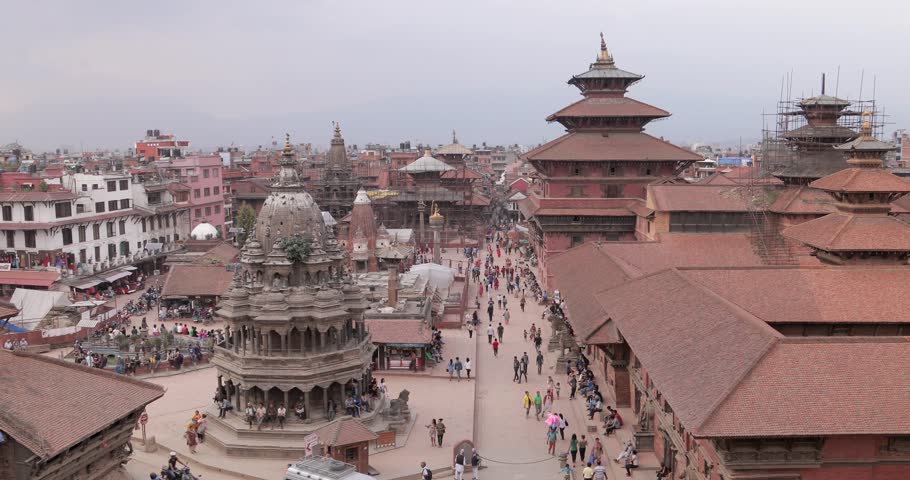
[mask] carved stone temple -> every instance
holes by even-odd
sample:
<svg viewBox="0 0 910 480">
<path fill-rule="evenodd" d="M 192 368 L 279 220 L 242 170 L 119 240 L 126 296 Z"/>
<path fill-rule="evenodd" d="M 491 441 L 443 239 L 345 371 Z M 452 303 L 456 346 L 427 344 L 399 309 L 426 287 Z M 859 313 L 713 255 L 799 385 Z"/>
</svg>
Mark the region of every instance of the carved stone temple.
<svg viewBox="0 0 910 480">
<path fill-rule="evenodd" d="M 343 275 L 345 257 L 330 228 L 326 228 L 321 211 L 310 195 L 304 191 L 294 168 L 289 141 L 282 156 L 280 171 L 241 252 L 241 268 L 216 312 L 226 325 L 226 343 L 215 348 L 214 363 L 218 372 L 218 388 L 233 403 L 234 409 L 224 420 L 211 415 L 210 437 L 229 454 L 257 456 L 302 456 L 305 436 L 330 423 L 329 407 L 334 405 L 335 421 L 345 418 L 345 400 L 352 395 L 362 394 L 371 381 L 369 367 L 374 348 L 364 327 L 363 314 L 368 305 L 360 290 Z M 287 406 L 287 424 L 283 430 L 249 428 L 244 418 L 244 409 L 250 403 Z M 380 398 L 369 412 L 364 411 L 359 419 L 368 428 L 378 431 L 387 427 L 389 419 L 379 415 L 388 402 Z M 305 406 L 305 419 L 298 419 L 294 410 L 300 401 Z"/>
</svg>

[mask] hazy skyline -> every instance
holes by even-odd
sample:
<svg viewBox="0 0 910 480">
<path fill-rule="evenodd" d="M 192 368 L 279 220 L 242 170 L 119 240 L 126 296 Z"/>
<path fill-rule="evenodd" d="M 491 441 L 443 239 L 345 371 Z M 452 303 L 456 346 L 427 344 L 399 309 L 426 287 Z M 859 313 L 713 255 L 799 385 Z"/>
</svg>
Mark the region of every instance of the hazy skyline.
<svg viewBox="0 0 910 480">
<path fill-rule="evenodd" d="M 289 132 L 294 141 L 328 145 L 333 120 L 340 121 L 348 144 L 413 140 L 434 144 L 449 142 L 453 128 L 464 144 L 536 144 L 562 134 L 561 126 L 544 122 L 547 115 L 580 98 L 576 89 L 564 83 L 574 74 L 582 73 L 594 59 L 602 30 L 619 67 L 647 77 L 629 91 L 629 96 L 673 112 L 672 118 L 652 124 L 647 131 L 678 143 L 759 138 L 763 111 L 774 111 L 783 76 L 792 71 L 794 97 L 819 93 L 821 72 L 828 73 L 828 94 L 858 98 L 861 72 L 865 71 L 863 98 L 871 98 L 874 78 L 876 100 L 889 116 L 886 132 L 910 126 L 910 100 L 901 93 L 910 66 L 902 60 L 910 37 L 904 21 L 910 13 L 907 2 L 822 0 L 725 2 L 716 0 L 611 2 L 414 1 L 336 2 L 326 1 L 268 2 L 16 2 L 5 5 L 4 71 L 0 79 L 0 145 L 16 140 L 36 150 L 70 147 L 127 149 L 150 128 L 175 134 L 202 148 L 232 143 L 251 149 Z"/>
</svg>

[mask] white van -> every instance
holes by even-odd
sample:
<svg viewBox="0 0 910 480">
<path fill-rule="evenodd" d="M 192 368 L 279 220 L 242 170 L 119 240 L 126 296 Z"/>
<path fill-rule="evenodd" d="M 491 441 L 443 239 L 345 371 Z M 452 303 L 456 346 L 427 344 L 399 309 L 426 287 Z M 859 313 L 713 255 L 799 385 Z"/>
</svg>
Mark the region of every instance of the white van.
<svg viewBox="0 0 910 480">
<path fill-rule="evenodd" d="M 315 456 L 301 461 L 294 464 L 289 464 L 287 472 L 284 476 L 284 480 L 376 480 L 375 477 L 357 472 L 354 466 L 331 458 Z"/>
</svg>

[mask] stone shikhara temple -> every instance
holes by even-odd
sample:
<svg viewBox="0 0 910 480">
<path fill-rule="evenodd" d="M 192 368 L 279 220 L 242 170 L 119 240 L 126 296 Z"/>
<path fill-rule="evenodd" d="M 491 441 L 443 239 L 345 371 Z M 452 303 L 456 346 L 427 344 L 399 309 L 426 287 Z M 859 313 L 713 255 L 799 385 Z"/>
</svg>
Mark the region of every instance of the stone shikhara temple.
<svg viewBox="0 0 910 480">
<path fill-rule="evenodd" d="M 226 322 L 226 343 L 216 348 L 214 363 L 218 371 L 219 387 L 231 400 L 235 411 L 225 419 L 212 418 L 211 437 L 230 454 L 269 456 L 300 455 L 304 438 L 331 420 L 329 409 L 333 406 L 338 418 L 345 418 L 345 399 L 363 394 L 371 379 L 369 367 L 374 348 L 364 327 L 363 314 L 368 305 L 360 290 L 343 274 L 345 257 L 330 228 L 326 228 L 320 209 L 309 194 L 304 191 L 293 167 L 293 156 L 289 141 L 282 156 L 281 169 L 241 253 L 241 267 L 216 314 Z M 249 428 L 242 415 L 247 404 L 286 405 L 289 423 L 284 430 L 259 431 Z M 380 399 L 370 412 L 364 412 L 360 419 L 369 429 L 382 430 L 389 424 L 376 413 L 382 411 L 386 399 Z M 295 407 L 301 401 L 305 407 L 305 420 L 296 420 Z"/>
</svg>

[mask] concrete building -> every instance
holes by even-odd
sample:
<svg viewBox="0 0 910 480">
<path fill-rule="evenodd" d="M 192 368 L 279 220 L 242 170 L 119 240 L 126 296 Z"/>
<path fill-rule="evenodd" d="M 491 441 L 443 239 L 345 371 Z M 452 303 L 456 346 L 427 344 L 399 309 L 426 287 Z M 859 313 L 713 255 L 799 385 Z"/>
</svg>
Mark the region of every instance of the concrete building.
<svg viewBox="0 0 910 480">
<path fill-rule="evenodd" d="M 190 144 L 188 140 L 179 140 L 175 135 L 169 134 L 161 134 L 160 130 L 147 130 L 146 135 L 142 140 L 136 142 L 134 146 L 136 155 L 142 160 L 149 163 L 157 161 L 163 158 L 176 158 L 182 156 L 189 148 Z"/>
<path fill-rule="evenodd" d="M 230 225 L 230 214 L 226 222 L 225 203 L 221 174 L 221 158 L 217 155 L 193 156 L 172 159 L 156 162 L 157 167 L 164 170 L 166 177 L 179 179 L 181 183 L 189 188 L 190 227 L 192 228 L 201 223 L 208 223 L 214 226 L 223 239 Z"/>
</svg>

